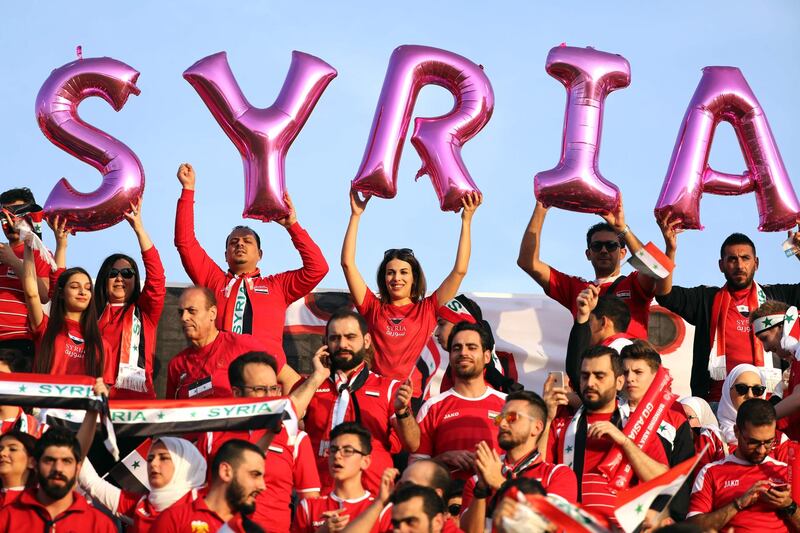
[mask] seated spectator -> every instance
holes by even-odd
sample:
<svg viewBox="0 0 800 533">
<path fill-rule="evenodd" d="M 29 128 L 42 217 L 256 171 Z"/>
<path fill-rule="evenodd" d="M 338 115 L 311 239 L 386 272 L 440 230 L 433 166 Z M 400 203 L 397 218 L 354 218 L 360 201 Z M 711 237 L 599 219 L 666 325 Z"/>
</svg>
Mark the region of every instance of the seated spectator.
<svg viewBox="0 0 800 533">
<path fill-rule="evenodd" d="M 75 436 L 66 429 L 51 428 L 42 435 L 34 448 L 35 467 L 39 487 L 27 489 L 12 503 L 3 507 L 0 511 L 0 532 L 5 533 L 24 531 L 32 533 L 54 530 L 53 525 L 57 523 L 59 531 L 79 531 L 95 533 L 116 533 L 117 529 L 109 518 L 89 505 L 84 498 L 73 489 L 82 464 L 82 455 L 80 446 Z"/>
<path fill-rule="evenodd" d="M 706 464 L 726 456 L 729 452 L 727 443 L 723 437 L 718 421 L 709 404 L 700 397 L 688 397 L 680 400 L 689 423 L 694 434 L 695 452 L 700 453 L 705 451 L 698 464 L 698 468 L 702 468 Z"/>
<path fill-rule="evenodd" d="M 34 486 L 35 463 L 34 454 L 37 439 L 25 432 L 18 430 L 13 430 L 0 436 L 0 508 L 13 503 L 26 488 Z"/>
<path fill-rule="evenodd" d="M 721 432 L 725 441 L 729 445 L 735 445 L 738 441 L 735 430 L 738 409 L 746 400 L 754 398 L 765 398 L 766 392 L 766 387 L 761 373 L 757 367 L 747 364 L 740 364 L 733 369 L 725 379 L 721 394 L 721 398 L 717 412 Z"/>
<path fill-rule="evenodd" d="M 444 529 L 444 508 L 441 497 L 431 488 L 413 484 L 409 484 L 398 488 L 392 495 L 390 499 L 392 507 L 391 523 L 395 531 L 426 531 L 430 533 L 442 533 Z"/>
<path fill-rule="evenodd" d="M 706 465 L 698 474 L 695 480 L 690 503 L 689 520 L 707 530 L 718 530 L 787 532 L 800 529 L 800 514 L 792 498 L 788 465 L 769 456 L 769 451 L 776 439 L 776 420 L 774 407 L 766 400 L 756 398 L 747 400 L 739 407 L 736 417 L 735 432 L 738 444 L 734 453 L 727 456 L 722 460 Z"/>
<path fill-rule="evenodd" d="M 181 533 L 189 531 L 186 527 L 191 524 L 191 531 L 206 531 L 210 533 L 219 530 L 226 522 L 241 523 L 242 515 L 249 515 L 254 511 L 256 498 L 265 489 L 264 480 L 264 453 L 254 444 L 240 440 L 232 440 L 225 443 L 214 457 L 211 466 L 211 482 L 205 496 L 186 503 L 173 505 L 160 514 L 152 528 L 153 533 Z"/>
</svg>

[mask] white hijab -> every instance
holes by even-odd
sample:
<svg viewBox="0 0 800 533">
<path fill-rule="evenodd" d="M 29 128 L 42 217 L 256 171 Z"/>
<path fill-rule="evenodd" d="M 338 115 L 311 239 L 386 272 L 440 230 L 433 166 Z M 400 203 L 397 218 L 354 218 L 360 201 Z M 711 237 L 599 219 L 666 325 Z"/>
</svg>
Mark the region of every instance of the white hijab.
<svg viewBox="0 0 800 533">
<path fill-rule="evenodd" d="M 182 498 L 190 491 L 201 488 L 205 484 L 207 464 L 205 460 L 195 446 L 185 439 L 173 437 L 160 437 L 153 440 L 151 448 L 159 442 L 164 444 L 171 456 L 174 466 L 174 472 L 172 478 L 162 489 L 151 489 L 147 497 L 150 503 L 156 511 L 161 512 L 165 510 Z"/>
<path fill-rule="evenodd" d="M 693 410 L 697 417 L 701 430 L 707 430 L 717 436 L 722 443 L 726 456 L 728 452 L 727 444 L 720 429 L 719 423 L 710 406 L 706 400 L 693 396 L 691 397 L 685 397 L 679 400 L 682 405 L 687 406 Z"/>
<path fill-rule="evenodd" d="M 737 410 L 734 406 L 731 397 L 730 389 L 741 374 L 748 372 L 752 372 L 759 376 L 760 381 L 762 385 L 766 385 L 764 378 L 758 367 L 748 364 L 740 364 L 733 369 L 726 378 L 722 386 L 721 398 L 717 412 L 717 416 L 724 439 L 724 441 L 729 444 L 737 441 L 734 431 L 734 427 L 736 423 Z"/>
</svg>

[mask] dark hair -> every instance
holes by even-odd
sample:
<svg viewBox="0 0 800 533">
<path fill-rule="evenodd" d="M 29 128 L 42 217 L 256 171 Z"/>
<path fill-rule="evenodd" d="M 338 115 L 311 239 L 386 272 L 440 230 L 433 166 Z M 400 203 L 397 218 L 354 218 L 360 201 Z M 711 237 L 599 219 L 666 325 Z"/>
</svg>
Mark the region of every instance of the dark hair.
<svg viewBox="0 0 800 533">
<path fill-rule="evenodd" d="M 742 403 L 737 411 L 736 424 L 740 431 L 744 429 L 745 423 L 749 423 L 751 426 L 760 427 L 770 425 L 776 423 L 776 414 L 774 406 L 769 401 L 758 398 L 751 398 Z"/>
<path fill-rule="evenodd" d="M 474 331 L 479 334 L 481 342 L 481 348 L 483 351 L 490 350 L 491 341 L 485 327 L 482 324 L 472 323 L 465 321 L 461 321 L 455 325 L 451 331 L 447 344 L 448 353 L 451 349 L 452 343 L 457 333 L 464 331 Z"/>
<path fill-rule="evenodd" d="M 785 314 L 789 307 L 786 303 L 775 300 L 767 300 L 756 309 L 750 312 L 748 316 L 750 323 L 754 322 L 756 319 L 775 314 Z"/>
<path fill-rule="evenodd" d="M 349 318 L 353 319 L 358 323 L 361 334 L 364 335 L 368 332 L 368 325 L 365 318 L 359 313 L 347 307 L 342 307 L 334 312 L 327 321 L 325 328 L 325 335 L 327 336 L 329 327 L 332 322 Z"/>
<path fill-rule="evenodd" d="M 34 457 L 36 447 L 37 443 L 37 439 L 31 435 L 18 429 L 13 429 L 1 435 L 0 436 L 0 441 L 6 438 L 11 438 L 20 442 L 23 446 L 26 452 L 29 457 Z"/>
<path fill-rule="evenodd" d="M 517 488 L 517 490 L 527 495 L 546 495 L 547 493 L 541 482 L 533 478 L 519 477 L 506 481 L 501 485 L 496 494 L 490 501 L 486 512 L 486 516 L 491 516 L 494 512 L 497 503 L 501 501 L 508 491 L 512 488 Z"/>
<path fill-rule="evenodd" d="M 423 503 L 423 511 L 430 521 L 437 515 L 444 513 L 444 503 L 442 499 L 433 488 L 423 486 L 410 483 L 401 486 L 390 496 L 390 502 L 395 506 L 417 497 L 421 498 Z"/>
<path fill-rule="evenodd" d="M 387 265 L 391 260 L 396 259 L 406 262 L 410 265 L 413 279 L 411 291 L 411 300 L 416 303 L 423 299 L 427 289 L 425 277 L 419 262 L 412 253 L 406 249 L 396 249 L 388 251 L 385 255 L 378 268 L 377 275 L 377 285 L 379 289 L 381 303 L 390 303 L 389 293 L 385 277 Z"/>
<path fill-rule="evenodd" d="M 598 320 L 605 317 L 609 319 L 612 323 L 616 332 L 625 332 L 630 324 L 631 316 L 629 307 L 618 297 L 606 294 L 598 297 L 597 303 L 595 309 L 591 312 Z"/>
<path fill-rule="evenodd" d="M 118 260 L 124 260 L 128 262 L 134 272 L 133 285 L 132 293 L 125 303 L 125 308 L 137 302 L 141 292 L 140 281 L 140 274 L 138 266 L 135 260 L 126 254 L 116 253 L 107 257 L 100 266 L 96 279 L 96 283 L 94 287 L 94 305 L 98 318 L 102 315 L 108 302 L 108 284 L 109 274 L 114 264 Z"/>
<path fill-rule="evenodd" d="M 590 227 L 587 232 L 586 237 L 587 248 L 589 248 L 591 244 L 591 240 L 593 235 L 598 232 L 604 231 L 613 233 L 617 236 L 617 231 L 609 224 L 605 222 L 600 222 Z M 622 238 L 617 237 L 621 247 L 625 247 L 625 242 Z"/>
<path fill-rule="evenodd" d="M 6 204 L 20 200 L 26 203 L 35 203 L 34 195 L 30 189 L 26 187 L 20 188 L 13 188 L 0 193 L 0 204 Z"/>
<path fill-rule="evenodd" d="M 219 468 L 222 463 L 229 463 L 235 470 L 242 463 L 244 454 L 247 450 L 256 453 L 261 457 L 265 457 L 265 452 L 256 445 L 250 442 L 239 439 L 233 439 L 224 443 L 219 449 L 213 458 L 211 465 L 212 471 L 212 479 L 219 479 Z"/>
<path fill-rule="evenodd" d="M 0 343 L 0 363 L 6 363 L 12 372 L 30 372 L 30 362 L 31 358 L 26 355 L 22 348 L 4 345 L 4 343 Z"/>
<path fill-rule="evenodd" d="M 216 297 L 212 290 L 204 286 L 194 285 L 195 286 L 188 287 L 183 290 L 181 295 L 185 294 L 191 291 L 197 291 L 201 292 L 204 296 L 206 301 L 206 309 L 210 309 L 210 308 L 218 305 Z"/>
<path fill-rule="evenodd" d="M 624 369 L 622 364 L 622 360 L 618 352 L 613 348 L 605 346 L 595 346 L 587 349 L 582 355 L 582 360 L 595 359 L 607 356 L 610 358 L 611 366 L 616 378 L 624 374 Z"/>
<path fill-rule="evenodd" d="M 368 455 L 372 452 L 371 433 L 362 424 L 355 422 L 344 422 L 331 429 L 329 440 L 331 442 L 338 437 L 342 435 L 356 435 L 358 438 L 361 451 Z"/>
<path fill-rule="evenodd" d="M 747 235 L 740 233 L 732 233 L 724 240 L 721 246 L 720 251 L 720 258 L 724 260 L 725 254 L 725 248 L 729 246 L 740 245 L 747 245 L 751 247 L 753 251 L 754 257 L 756 254 L 756 249 L 755 245 L 751 239 Z"/>
<path fill-rule="evenodd" d="M 76 461 L 82 461 L 82 456 L 81 447 L 76 435 L 66 428 L 56 427 L 50 427 L 35 444 L 33 455 L 38 463 L 47 448 L 53 446 L 70 448 Z"/>
<path fill-rule="evenodd" d="M 513 400 L 518 400 L 527 402 L 531 409 L 533 417 L 534 415 L 538 420 L 547 421 L 547 407 L 543 399 L 536 392 L 525 390 L 518 391 L 512 392 L 505 397 L 506 404 Z"/>
<path fill-rule="evenodd" d="M 465 480 L 461 479 L 452 479 L 448 489 L 445 493 L 444 499 L 445 503 L 451 499 L 454 498 L 462 497 L 465 484 Z"/>
<path fill-rule="evenodd" d="M 228 368 L 228 378 L 231 386 L 241 388 L 244 386 L 244 370 L 247 365 L 252 364 L 260 364 L 268 366 L 273 369 L 277 377 L 278 372 L 278 366 L 275 357 L 262 351 L 250 351 L 236 357 L 230 364 Z"/>
<path fill-rule="evenodd" d="M 253 235 L 256 241 L 257 247 L 261 251 L 261 241 L 260 237 L 256 231 L 250 227 L 245 225 L 238 225 L 234 227 L 226 238 L 225 244 L 227 248 L 229 239 L 233 233 L 240 230 L 244 231 Z"/>
<path fill-rule="evenodd" d="M 640 360 L 644 360 L 653 372 L 657 372 L 662 364 L 661 356 L 652 344 L 646 340 L 638 339 L 634 339 L 632 343 L 623 347 L 620 352 L 620 357 L 623 361 L 627 359 Z"/>
<path fill-rule="evenodd" d="M 47 374 L 51 372 L 55 356 L 54 350 L 56 337 L 62 333 L 66 333 L 67 327 L 65 318 L 66 310 L 66 302 L 64 296 L 65 287 L 73 275 L 84 274 L 92 284 L 92 280 L 87 271 L 79 267 L 74 267 L 64 271 L 58 278 L 51 302 L 49 318 L 38 352 L 35 357 L 33 372 Z M 85 374 L 94 377 L 98 377 L 102 375 L 104 367 L 104 352 L 102 340 L 97 323 L 97 312 L 91 301 L 89 305 L 82 313 L 79 322 L 84 344 L 84 356 Z"/>
</svg>

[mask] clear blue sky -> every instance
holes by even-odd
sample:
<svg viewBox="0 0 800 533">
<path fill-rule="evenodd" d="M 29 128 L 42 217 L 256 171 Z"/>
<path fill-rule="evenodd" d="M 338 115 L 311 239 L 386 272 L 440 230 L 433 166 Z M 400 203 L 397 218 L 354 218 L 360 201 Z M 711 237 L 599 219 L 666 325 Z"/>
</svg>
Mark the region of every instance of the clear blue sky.
<svg viewBox="0 0 800 533">
<path fill-rule="evenodd" d="M 170 281 L 188 281 L 172 243 L 175 202 L 181 189 L 174 175 L 180 162 L 191 161 L 197 170 L 197 233 L 211 256 L 221 262 L 225 237 L 232 226 L 242 223 L 243 183 L 240 156 L 181 73 L 198 59 L 225 49 L 236 77 L 251 103 L 270 106 L 283 82 L 293 49 L 317 55 L 340 72 L 322 97 L 287 157 L 287 181 L 301 222 L 323 249 L 332 269 L 320 287 L 344 288 L 338 256 L 349 213 L 347 191 L 361 160 L 389 56 L 401 44 L 431 45 L 456 52 L 484 65 L 496 93 L 495 113 L 487 127 L 464 147 L 463 155 L 486 200 L 474 218 L 473 258 L 462 288 L 467 291 L 540 292 L 537 286 L 515 266 L 519 241 L 533 207 L 533 174 L 555 166 L 559 155 L 565 98 L 564 88 L 543 70 L 548 49 L 562 42 L 622 54 L 631 62 L 632 86 L 612 94 L 607 102 L 600 162 L 601 172 L 623 190 L 628 222 L 643 241 L 662 242 L 652 215 L 683 114 L 706 65 L 739 66 L 764 108 L 795 187 L 800 191 L 800 109 L 795 89 L 800 85 L 800 4 L 793 1 L 551 2 L 397 2 L 77 2 L 71 5 L 34 1 L 5 5 L 0 25 L 0 104 L 3 108 L 2 189 L 28 184 L 42 204 L 58 178 L 65 175 L 79 190 L 90 191 L 99 185 L 99 174 L 48 142 L 34 120 L 35 95 L 51 70 L 75 59 L 75 45 L 83 45 L 84 57 L 111 56 L 139 69 L 141 95 L 132 97 L 119 114 L 98 98 L 85 101 L 80 107 L 82 118 L 122 140 L 138 154 L 146 171 L 145 222 L 164 260 Z M 372 200 L 362 220 L 357 262 L 369 283 L 386 247 L 412 247 L 421 260 L 433 288 L 451 269 L 460 222 L 458 215 L 441 212 L 428 177 L 413 182 L 420 159 L 408 140 L 403 150 L 397 198 Z M 744 231 L 753 237 L 759 249 L 761 282 L 797 281 L 800 264 L 781 255 L 782 233 L 758 233 L 755 196 L 723 197 L 705 195 L 701 214 L 706 230 L 681 234 L 676 282 L 685 285 L 720 283 L 716 263 L 719 243 L 731 231 Z M 545 228 L 542 257 L 558 269 L 590 277 L 591 271 L 583 256 L 585 229 L 599 219 L 590 215 L 551 210 Z M 105 255 L 119 250 L 138 255 L 133 231 L 124 223 L 104 231 L 81 234 L 71 239 L 68 260 L 95 272 Z M 263 272 L 297 267 L 300 261 L 282 227 L 253 221 L 264 242 Z M 744 166 L 731 128 L 721 126 L 710 161 L 719 171 L 740 172 Z M 414 115 L 431 117 L 449 110 L 453 99 L 442 88 L 424 88 Z"/>
</svg>

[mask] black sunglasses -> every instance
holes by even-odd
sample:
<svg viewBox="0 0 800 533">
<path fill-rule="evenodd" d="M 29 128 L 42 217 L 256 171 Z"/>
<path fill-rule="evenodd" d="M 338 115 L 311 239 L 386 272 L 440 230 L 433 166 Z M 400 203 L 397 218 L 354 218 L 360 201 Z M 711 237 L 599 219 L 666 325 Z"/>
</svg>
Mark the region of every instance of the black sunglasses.
<svg viewBox="0 0 800 533">
<path fill-rule="evenodd" d="M 749 386 L 745 384 L 742 383 L 738 384 L 734 384 L 733 388 L 734 388 L 738 395 L 743 396 L 747 394 L 748 390 L 752 390 L 753 394 L 758 397 L 763 395 L 766 390 L 766 387 L 762 385 L 755 385 Z"/>
<path fill-rule="evenodd" d="M 461 514 L 460 513 L 462 507 L 461 504 L 452 504 L 448 506 L 448 511 L 451 516 L 457 517 Z"/>
<path fill-rule="evenodd" d="M 599 252 L 604 248 L 609 252 L 613 252 L 619 249 L 622 245 L 617 241 L 595 241 L 590 244 L 589 248 L 595 253 Z"/>
<path fill-rule="evenodd" d="M 388 256 L 388 255 L 397 253 L 398 254 L 404 254 L 414 256 L 414 253 L 412 249 L 408 248 L 399 248 L 401 249 L 391 248 L 393 249 L 389 249 L 384 252 L 384 257 Z"/>
<path fill-rule="evenodd" d="M 113 268 L 109 270 L 108 279 L 113 279 L 120 275 L 125 279 L 132 279 L 135 275 L 135 271 L 131 268 L 127 268 L 119 269 Z"/>
</svg>

